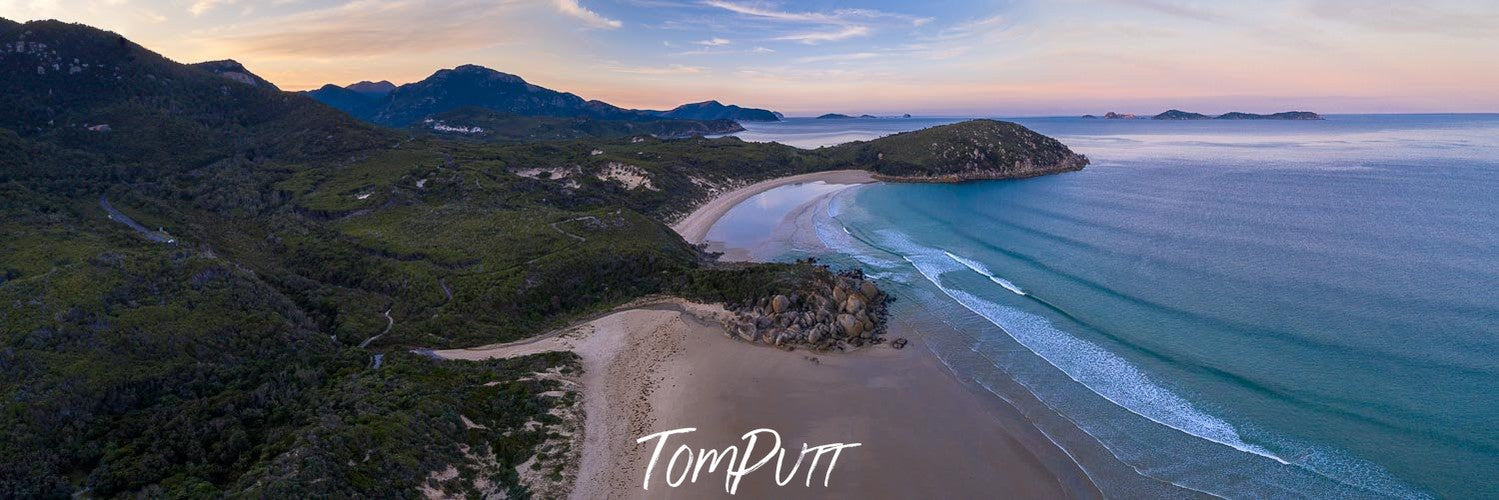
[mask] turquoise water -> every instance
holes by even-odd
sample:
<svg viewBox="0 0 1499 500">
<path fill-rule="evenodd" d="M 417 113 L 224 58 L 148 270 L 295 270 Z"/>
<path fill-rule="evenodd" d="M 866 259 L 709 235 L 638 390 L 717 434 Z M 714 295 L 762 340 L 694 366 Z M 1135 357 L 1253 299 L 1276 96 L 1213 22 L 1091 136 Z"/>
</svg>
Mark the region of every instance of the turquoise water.
<svg viewBox="0 0 1499 500">
<path fill-rule="evenodd" d="M 1084 171 L 1032 179 L 945 185 L 875 185 L 844 190 L 815 211 L 816 238 L 836 255 L 857 260 L 911 303 L 958 331 L 928 343 L 960 376 L 981 381 L 1001 375 L 1016 382 L 1038 402 L 1026 412 L 1055 412 L 1070 430 L 1038 417 L 1051 436 L 1080 431 L 1108 453 L 1092 457 L 1073 441 L 1057 438 L 1107 491 L 1127 497 L 1130 481 L 1111 480 L 1100 461 L 1116 461 L 1142 476 L 1225 497 L 1499 497 L 1499 188 L 1499 116 L 1495 115 L 1333 116 L 1322 122 L 1188 122 L 1110 121 L 1061 118 L 1017 120 L 1090 156 L 1094 163 Z M 824 137 L 858 138 L 892 131 L 815 130 L 822 124 L 791 123 L 782 140 L 813 146 Z M 775 139 L 777 124 L 755 126 L 756 139 Z"/>
</svg>

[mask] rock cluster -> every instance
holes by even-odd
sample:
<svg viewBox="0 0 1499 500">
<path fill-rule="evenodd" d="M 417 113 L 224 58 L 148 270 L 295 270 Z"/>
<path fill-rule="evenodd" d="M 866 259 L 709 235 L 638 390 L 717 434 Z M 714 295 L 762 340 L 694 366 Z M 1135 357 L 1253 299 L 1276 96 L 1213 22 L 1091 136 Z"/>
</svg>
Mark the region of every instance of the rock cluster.
<svg viewBox="0 0 1499 500">
<path fill-rule="evenodd" d="M 886 329 L 888 296 L 858 270 L 827 274 L 829 279 L 808 285 L 799 292 L 763 296 L 755 300 L 725 306 L 736 315 L 726 326 L 725 330 L 730 336 L 787 349 L 801 347 L 817 351 L 842 350 L 881 343 Z"/>
</svg>

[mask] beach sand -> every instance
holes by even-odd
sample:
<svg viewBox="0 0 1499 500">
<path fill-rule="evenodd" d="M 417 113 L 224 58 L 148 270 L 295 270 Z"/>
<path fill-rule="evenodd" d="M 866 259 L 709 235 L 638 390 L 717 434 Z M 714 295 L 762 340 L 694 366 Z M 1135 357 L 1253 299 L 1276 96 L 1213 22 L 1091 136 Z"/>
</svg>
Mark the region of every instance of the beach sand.
<svg viewBox="0 0 1499 500">
<path fill-rule="evenodd" d="M 716 321 L 728 315 L 721 307 L 664 299 L 632 306 L 538 341 L 482 348 L 436 351 L 434 355 L 455 360 L 518 356 L 551 350 L 572 350 L 582 356 L 585 423 L 579 474 L 571 498 L 725 498 L 725 475 L 704 472 L 697 482 L 669 488 L 663 470 L 677 446 L 685 444 L 696 450 L 743 446 L 741 434 L 761 427 L 778 431 L 788 452 L 788 471 L 803 444 L 862 443 L 844 450 L 824 488 L 825 466 L 820 465 L 808 488 L 806 467 L 786 486 L 775 485 L 773 464 L 744 477 L 735 496 L 746 498 L 915 498 L 937 495 L 953 498 L 980 498 L 998 495 L 1026 498 L 1100 497 L 1086 477 L 1015 411 L 959 382 L 928 352 L 916 345 L 900 350 L 885 348 L 821 355 L 803 351 L 783 351 L 727 338 Z M 641 485 L 655 443 L 637 444 L 635 439 L 652 433 L 690 427 L 698 430 L 671 437 L 646 492 Z"/>
<path fill-rule="evenodd" d="M 681 220 L 672 225 L 672 229 L 690 243 L 697 244 L 703 243 L 710 228 L 725 214 L 735 206 L 756 195 L 777 187 L 794 184 L 821 181 L 833 184 L 859 184 L 876 182 L 870 172 L 861 170 L 836 170 L 797 175 L 764 181 L 723 194 L 709 201 Z"/>
<path fill-rule="evenodd" d="M 723 469 L 674 488 L 667 486 L 665 469 L 678 445 L 688 445 L 694 450 L 744 447 L 743 433 L 767 427 L 779 433 L 787 453 L 785 467 L 790 470 L 803 444 L 861 443 L 843 451 L 831 476 L 823 459 L 808 485 L 806 464 L 786 486 L 776 486 L 774 462 L 744 477 L 736 498 L 1101 498 L 1101 493 L 1071 458 L 1017 410 L 974 384 L 957 379 L 922 342 L 927 335 L 942 335 L 940 321 L 891 321 L 889 338 L 907 337 L 912 344 L 901 351 L 882 345 L 846 353 L 790 352 L 727 338 L 718 320 L 730 316 L 721 306 L 697 304 L 674 298 L 652 298 L 538 339 L 487 347 L 438 351 L 432 354 L 449 359 L 508 357 L 554 350 L 578 352 L 583 364 L 584 437 L 572 498 L 727 498 Z M 774 187 L 817 180 L 853 184 L 868 182 L 866 172 L 850 171 L 785 178 L 749 186 L 712 201 L 674 227 L 690 241 L 698 241 L 733 205 Z M 690 427 L 696 431 L 671 437 L 650 479 L 650 491 L 641 488 L 655 442 L 637 444 L 636 439 L 654 433 Z M 795 212 L 777 231 L 785 244 L 797 233 Z"/>
</svg>

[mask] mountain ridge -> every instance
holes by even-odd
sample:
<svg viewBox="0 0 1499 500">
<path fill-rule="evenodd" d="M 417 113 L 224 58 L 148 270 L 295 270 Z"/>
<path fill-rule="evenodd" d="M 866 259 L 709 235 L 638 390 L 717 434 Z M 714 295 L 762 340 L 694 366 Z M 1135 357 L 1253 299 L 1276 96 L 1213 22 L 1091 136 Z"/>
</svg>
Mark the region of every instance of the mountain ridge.
<svg viewBox="0 0 1499 500">
<path fill-rule="evenodd" d="M 315 99 L 367 121 L 393 127 L 405 127 L 434 115 L 467 107 L 478 107 L 501 113 L 528 116 L 563 118 L 580 117 L 604 120 L 623 120 L 640 121 L 666 119 L 712 121 L 720 120 L 779 121 L 772 111 L 723 104 L 715 100 L 685 104 L 667 111 L 638 110 L 622 108 L 600 100 L 587 100 L 572 93 L 557 91 L 529 83 L 519 76 L 472 64 L 466 64 L 451 68 L 439 69 L 423 80 L 398 86 L 384 82 L 363 82 L 345 87 L 330 84 L 306 93 Z M 709 127 L 718 134 L 732 131 L 721 127 Z"/>
</svg>

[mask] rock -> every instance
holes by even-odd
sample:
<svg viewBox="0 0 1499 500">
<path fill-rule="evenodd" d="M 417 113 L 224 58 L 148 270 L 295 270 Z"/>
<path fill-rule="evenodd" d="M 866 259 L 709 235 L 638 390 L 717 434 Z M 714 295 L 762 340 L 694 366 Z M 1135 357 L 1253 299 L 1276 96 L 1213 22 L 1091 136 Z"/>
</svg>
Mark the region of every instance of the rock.
<svg viewBox="0 0 1499 500">
<path fill-rule="evenodd" d="M 902 349 L 908 344 L 908 340 L 904 338 L 896 338 L 891 344 L 892 347 L 896 349 Z"/>
<path fill-rule="evenodd" d="M 860 285 L 860 291 L 867 299 L 872 299 L 878 296 L 879 292 L 877 288 L 872 281 L 863 281 Z"/>
<path fill-rule="evenodd" d="M 849 294 L 843 306 L 844 312 L 851 314 L 859 313 L 865 309 L 866 305 L 866 301 L 862 295 L 854 294 Z"/>
<path fill-rule="evenodd" d="M 855 337 L 859 336 L 863 326 L 854 316 L 847 314 L 840 314 L 837 320 L 839 328 L 845 337 Z"/>
<path fill-rule="evenodd" d="M 771 300 L 772 310 L 776 313 L 781 313 L 790 309 L 791 301 L 784 295 L 777 295 Z"/>
<path fill-rule="evenodd" d="M 823 334 L 825 326 L 821 325 L 817 325 L 810 331 L 807 338 L 808 342 L 816 344 L 820 342 L 823 338 Z"/>
<path fill-rule="evenodd" d="M 834 289 L 832 295 L 833 303 L 838 304 L 843 304 L 846 300 L 848 295 L 844 288 L 840 286 Z"/>
</svg>

